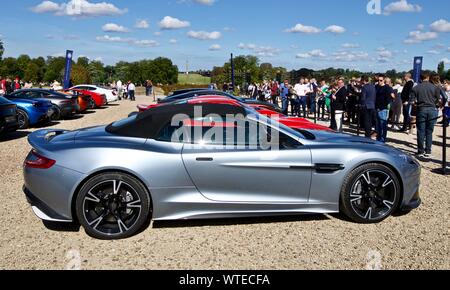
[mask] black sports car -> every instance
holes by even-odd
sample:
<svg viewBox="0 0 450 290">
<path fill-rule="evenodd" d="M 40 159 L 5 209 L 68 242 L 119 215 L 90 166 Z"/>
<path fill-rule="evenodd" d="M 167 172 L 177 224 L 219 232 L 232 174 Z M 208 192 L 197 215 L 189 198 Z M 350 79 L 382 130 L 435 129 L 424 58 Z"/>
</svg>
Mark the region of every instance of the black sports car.
<svg viewBox="0 0 450 290">
<path fill-rule="evenodd" d="M 15 131 L 19 128 L 19 125 L 17 117 L 17 107 L 16 105 L 5 98 L 0 96 L 0 133 Z"/>
</svg>

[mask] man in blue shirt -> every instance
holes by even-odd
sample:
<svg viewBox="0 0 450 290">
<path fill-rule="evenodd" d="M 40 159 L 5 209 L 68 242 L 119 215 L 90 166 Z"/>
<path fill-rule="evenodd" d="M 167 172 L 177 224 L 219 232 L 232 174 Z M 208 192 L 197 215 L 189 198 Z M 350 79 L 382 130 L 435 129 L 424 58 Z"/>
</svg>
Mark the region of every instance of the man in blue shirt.
<svg viewBox="0 0 450 290">
<path fill-rule="evenodd" d="M 365 130 L 365 137 L 371 138 L 372 133 L 372 129 L 376 122 L 377 116 L 375 104 L 376 100 L 376 89 L 375 85 L 371 84 L 367 75 L 364 75 L 361 80 L 362 84 L 363 84 L 361 100 L 361 110 L 362 110 L 361 114 Z"/>
<path fill-rule="evenodd" d="M 289 82 L 288 80 L 285 80 L 283 84 L 280 87 L 280 93 L 282 101 L 282 112 L 284 115 L 288 115 L 289 97 L 289 91 L 290 87 Z"/>
</svg>

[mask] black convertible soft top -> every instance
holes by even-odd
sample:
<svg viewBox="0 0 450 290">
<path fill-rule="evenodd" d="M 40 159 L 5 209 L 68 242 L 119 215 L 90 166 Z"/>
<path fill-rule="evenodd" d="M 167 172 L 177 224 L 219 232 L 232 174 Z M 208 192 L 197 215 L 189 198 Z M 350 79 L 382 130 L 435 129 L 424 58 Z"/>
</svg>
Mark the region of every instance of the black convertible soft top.
<svg viewBox="0 0 450 290">
<path fill-rule="evenodd" d="M 239 115 L 248 116 L 245 108 L 233 105 L 217 104 L 204 104 L 200 105 L 186 104 L 181 104 L 177 105 L 171 105 L 154 108 L 141 113 L 124 121 L 113 123 L 106 128 L 106 131 L 112 134 L 129 137 L 141 138 L 156 139 L 161 130 L 175 119 L 183 121 L 177 118 L 183 115 L 189 117 L 187 118 L 204 117 L 213 114 L 218 115 L 224 118 L 228 115 Z M 201 116 L 196 115 L 196 111 L 201 110 Z"/>
</svg>

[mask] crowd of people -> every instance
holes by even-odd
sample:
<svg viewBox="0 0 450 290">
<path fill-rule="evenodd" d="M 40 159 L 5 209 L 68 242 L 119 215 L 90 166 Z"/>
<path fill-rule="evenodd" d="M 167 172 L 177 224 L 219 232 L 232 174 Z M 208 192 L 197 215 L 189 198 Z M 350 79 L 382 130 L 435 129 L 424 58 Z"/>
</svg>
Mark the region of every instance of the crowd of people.
<svg viewBox="0 0 450 290">
<path fill-rule="evenodd" d="M 316 79 L 300 78 L 297 83 L 292 84 L 287 80 L 281 83 L 274 81 L 265 82 L 261 84 L 253 83 L 246 88 L 245 93 L 248 97 L 264 101 L 269 101 L 280 106 L 282 111 L 286 115 L 308 118 L 315 117 L 319 120 L 329 122 L 331 129 L 342 132 L 344 123 L 353 124 L 363 129 L 367 138 L 374 138 L 382 143 L 387 142 L 389 125 L 391 130 L 413 134 L 417 130 L 418 148 L 418 156 L 425 158 L 431 158 L 433 132 L 441 109 L 443 114 L 450 115 L 450 81 L 446 80 L 443 84 L 438 75 L 434 75 L 424 72 L 419 83 L 415 83 L 410 73 L 406 74 L 403 79 L 398 79 L 394 81 L 382 74 L 371 77 L 365 75 L 360 78 L 352 78 L 349 82 L 342 78 L 337 78 L 329 83 L 322 79 L 319 83 Z"/>
</svg>

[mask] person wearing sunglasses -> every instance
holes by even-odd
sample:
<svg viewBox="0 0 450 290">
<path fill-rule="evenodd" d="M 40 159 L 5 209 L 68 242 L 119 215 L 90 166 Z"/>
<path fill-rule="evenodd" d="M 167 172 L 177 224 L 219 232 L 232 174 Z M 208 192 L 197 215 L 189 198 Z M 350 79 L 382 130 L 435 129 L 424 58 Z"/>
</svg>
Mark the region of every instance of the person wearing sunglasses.
<svg viewBox="0 0 450 290">
<path fill-rule="evenodd" d="M 385 143 L 387 139 L 388 125 L 390 105 L 396 97 L 393 88 L 389 84 L 391 79 L 387 79 L 383 74 L 378 77 L 378 84 L 376 87 L 376 100 L 377 120 L 376 125 L 377 137 L 377 141 Z"/>
</svg>

